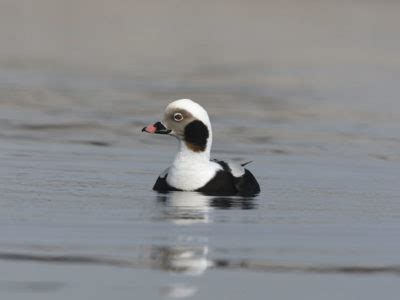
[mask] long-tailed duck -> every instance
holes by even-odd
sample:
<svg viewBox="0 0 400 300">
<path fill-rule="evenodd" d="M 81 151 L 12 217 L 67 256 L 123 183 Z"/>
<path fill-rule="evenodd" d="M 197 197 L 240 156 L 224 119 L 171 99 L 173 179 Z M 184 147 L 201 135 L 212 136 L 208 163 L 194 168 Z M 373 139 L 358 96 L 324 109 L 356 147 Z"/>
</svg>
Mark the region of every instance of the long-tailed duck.
<svg viewBox="0 0 400 300">
<path fill-rule="evenodd" d="M 165 170 L 158 178 L 152 190 L 160 192 L 177 191 L 196 191 L 213 195 L 240 195 L 244 196 L 255 195 L 260 192 L 259 184 L 251 172 L 244 168 L 245 164 L 241 164 L 231 161 L 210 160 L 210 153 L 212 142 L 212 134 L 211 125 L 208 114 L 204 108 L 197 103 L 189 99 L 181 99 L 170 103 L 166 108 L 164 115 L 163 122 L 158 122 L 143 128 L 142 131 L 157 134 L 167 134 L 176 137 L 179 141 L 179 150 L 173 162 L 172 166 Z"/>
</svg>

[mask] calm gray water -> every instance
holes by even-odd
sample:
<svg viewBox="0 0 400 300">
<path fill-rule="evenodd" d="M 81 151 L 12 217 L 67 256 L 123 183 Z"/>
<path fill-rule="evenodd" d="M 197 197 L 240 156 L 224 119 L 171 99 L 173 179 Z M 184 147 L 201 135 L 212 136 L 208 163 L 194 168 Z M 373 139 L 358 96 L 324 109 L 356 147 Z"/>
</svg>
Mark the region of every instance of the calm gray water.
<svg viewBox="0 0 400 300">
<path fill-rule="evenodd" d="M 400 107 L 398 88 L 400 77 L 399 3 L 392 1 L 330 1 L 325 3 L 310 1 L 221 1 L 166 1 L 150 4 L 121 1 L 34 1 L 4 1 L 0 2 L 0 17 L 6 26 L 0 26 L 0 265 L 0 299 L 267 299 L 398 299 L 400 278 Z M 159 173 L 169 165 L 177 148 L 173 138 L 141 134 L 143 126 L 160 118 L 166 104 L 177 98 L 191 98 L 199 102 L 209 111 L 214 131 L 213 157 L 224 159 L 253 160 L 249 167 L 260 181 L 262 193 L 254 199 L 208 197 L 194 193 L 157 194 L 150 189 Z"/>
</svg>

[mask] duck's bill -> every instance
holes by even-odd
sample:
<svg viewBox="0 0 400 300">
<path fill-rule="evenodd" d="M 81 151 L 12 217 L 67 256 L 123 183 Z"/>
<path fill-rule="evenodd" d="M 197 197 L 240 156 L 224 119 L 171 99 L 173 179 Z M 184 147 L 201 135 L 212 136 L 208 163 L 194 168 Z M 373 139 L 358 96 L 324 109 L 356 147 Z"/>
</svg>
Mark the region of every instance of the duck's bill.
<svg viewBox="0 0 400 300">
<path fill-rule="evenodd" d="M 155 124 L 149 125 L 143 128 L 142 131 L 142 132 L 146 132 L 154 134 L 168 134 L 172 131 L 168 129 L 160 122 L 156 122 Z"/>
</svg>

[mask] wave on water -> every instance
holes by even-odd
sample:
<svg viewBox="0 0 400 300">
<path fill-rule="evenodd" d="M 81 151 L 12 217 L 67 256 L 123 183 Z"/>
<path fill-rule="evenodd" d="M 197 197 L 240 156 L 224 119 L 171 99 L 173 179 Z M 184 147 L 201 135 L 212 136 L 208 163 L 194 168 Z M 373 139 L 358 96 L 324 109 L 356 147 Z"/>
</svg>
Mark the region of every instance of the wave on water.
<svg viewBox="0 0 400 300">
<path fill-rule="evenodd" d="M 245 259 L 215 259 L 208 262 L 208 265 L 215 269 L 234 270 L 242 270 L 258 272 L 275 273 L 296 273 L 300 272 L 305 273 L 332 274 L 362 275 L 385 274 L 400 276 L 400 265 L 340 265 L 308 264 L 301 264 L 282 263 Z M 106 256 L 75 255 L 57 254 L 52 255 L 48 254 L 21 253 L 11 252 L 0 252 L 0 260 L 7 261 L 44 263 L 53 264 L 70 264 L 106 266 L 128 268 L 148 268 L 161 270 L 163 271 L 184 272 L 186 268 L 180 269 L 173 266 L 177 265 L 170 262 L 165 263 L 165 254 L 173 250 L 168 247 L 154 247 L 152 257 L 138 259 L 118 258 Z M 154 251 L 158 252 L 163 255 L 154 255 Z M 179 256 L 169 256 L 176 259 Z"/>
</svg>

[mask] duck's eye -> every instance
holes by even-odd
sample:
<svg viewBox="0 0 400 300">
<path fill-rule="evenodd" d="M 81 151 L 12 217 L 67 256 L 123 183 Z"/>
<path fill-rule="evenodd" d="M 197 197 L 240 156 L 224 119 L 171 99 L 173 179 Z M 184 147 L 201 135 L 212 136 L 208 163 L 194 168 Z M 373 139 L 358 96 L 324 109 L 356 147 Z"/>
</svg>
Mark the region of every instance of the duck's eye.
<svg viewBox="0 0 400 300">
<path fill-rule="evenodd" d="M 180 113 L 175 113 L 173 117 L 175 121 L 179 122 L 183 120 L 183 115 Z"/>
</svg>

